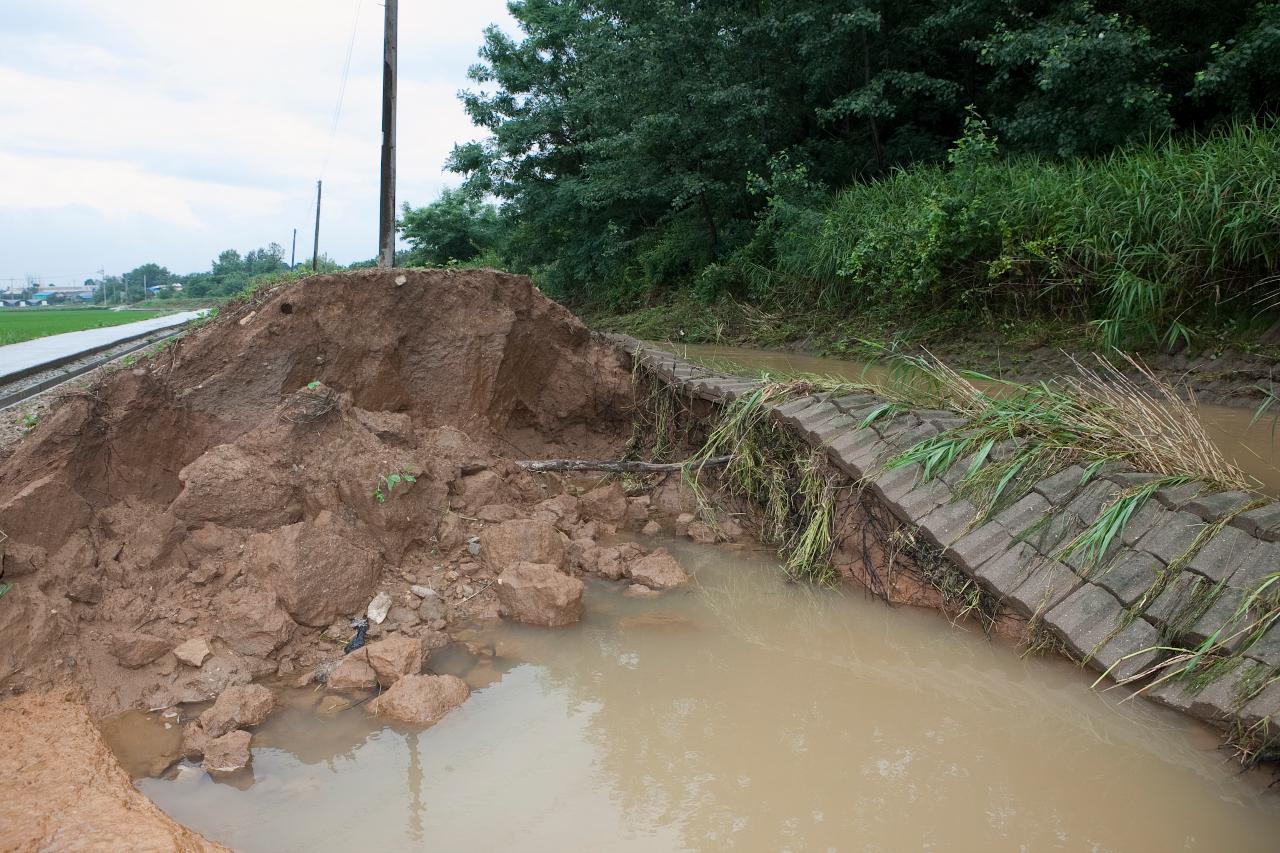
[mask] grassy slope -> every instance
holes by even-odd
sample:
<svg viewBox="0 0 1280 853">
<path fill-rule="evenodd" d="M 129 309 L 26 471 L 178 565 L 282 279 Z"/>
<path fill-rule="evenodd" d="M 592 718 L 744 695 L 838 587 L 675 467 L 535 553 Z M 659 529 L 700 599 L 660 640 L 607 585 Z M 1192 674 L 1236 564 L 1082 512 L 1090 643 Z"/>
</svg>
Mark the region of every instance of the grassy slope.
<svg viewBox="0 0 1280 853">
<path fill-rule="evenodd" d="M 115 312 L 101 309 L 36 309 L 0 309 L 0 345 L 10 344 L 50 335 L 96 328 L 101 328 L 149 319 L 170 312 L 164 311 L 135 311 L 131 310 Z"/>
<path fill-rule="evenodd" d="M 596 318 L 598 325 L 625 330 L 644 338 L 773 346 L 793 345 L 835 353 L 858 353 L 860 339 L 893 340 L 935 348 L 1035 349 L 1045 347 L 1085 350 L 1114 345 L 1141 352 L 1184 350 L 1197 356 L 1230 348 L 1253 355 L 1280 307 L 1276 270 L 1280 260 L 1280 127 L 1265 123 L 1228 128 L 1208 136 L 1126 148 L 1105 158 L 1065 162 L 995 157 L 994 143 L 982 128 L 972 128 L 947 165 L 915 167 L 827 196 L 772 197 L 750 246 L 702 273 L 695 287 L 668 289 L 647 308 Z"/>
</svg>

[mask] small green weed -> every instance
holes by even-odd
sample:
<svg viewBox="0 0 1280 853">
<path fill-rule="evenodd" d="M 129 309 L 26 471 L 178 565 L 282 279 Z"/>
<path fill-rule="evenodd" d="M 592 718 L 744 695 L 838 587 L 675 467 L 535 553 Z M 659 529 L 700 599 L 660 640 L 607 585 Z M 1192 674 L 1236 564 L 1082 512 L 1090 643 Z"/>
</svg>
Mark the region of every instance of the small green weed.
<svg viewBox="0 0 1280 853">
<path fill-rule="evenodd" d="M 416 483 L 416 477 L 405 468 L 401 468 L 397 471 L 386 475 L 380 475 L 372 495 L 377 502 L 381 504 L 386 502 L 387 498 L 390 497 L 396 487 L 402 484 L 409 485 Z"/>
</svg>

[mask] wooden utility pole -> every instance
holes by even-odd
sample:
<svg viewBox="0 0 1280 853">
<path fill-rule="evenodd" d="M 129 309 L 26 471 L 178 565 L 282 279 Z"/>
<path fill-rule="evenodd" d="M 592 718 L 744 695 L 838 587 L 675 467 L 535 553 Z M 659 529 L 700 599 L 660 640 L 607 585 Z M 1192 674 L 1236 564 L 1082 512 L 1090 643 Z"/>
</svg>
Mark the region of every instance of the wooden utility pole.
<svg viewBox="0 0 1280 853">
<path fill-rule="evenodd" d="M 291 271 L 295 267 L 296 261 L 296 250 L 297 230 L 295 226 L 293 230 L 291 252 L 291 258 L 290 267 Z"/>
<path fill-rule="evenodd" d="M 395 206 L 397 44 L 398 16 L 398 0 L 385 0 L 383 91 L 379 239 L 378 265 L 382 267 L 393 267 L 395 262 L 396 211 Z"/>
<path fill-rule="evenodd" d="M 315 221 L 315 226 L 312 267 L 313 273 L 317 271 L 318 267 L 318 246 L 320 226 L 321 195 L 322 191 L 322 180 L 317 180 L 317 195 Z"/>
</svg>

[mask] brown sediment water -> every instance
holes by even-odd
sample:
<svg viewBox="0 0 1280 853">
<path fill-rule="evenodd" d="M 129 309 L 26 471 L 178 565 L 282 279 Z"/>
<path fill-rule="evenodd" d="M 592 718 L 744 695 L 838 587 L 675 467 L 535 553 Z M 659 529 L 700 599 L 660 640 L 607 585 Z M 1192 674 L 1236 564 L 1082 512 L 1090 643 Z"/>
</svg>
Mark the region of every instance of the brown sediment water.
<svg viewBox="0 0 1280 853">
<path fill-rule="evenodd" d="M 1280 430 L 1271 416 L 1255 419 L 1254 410 L 1198 403 L 1195 411 L 1210 437 L 1228 458 L 1249 476 L 1257 480 L 1261 491 L 1271 497 L 1280 497 Z M 883 366 L 863 361 L 820 357 L 808 354 L 772 351 L 730 346 L 689 344 L 677 346 L 678 354 L 690 360 L 732 372 L 735 368 L 747 372 L 810 373 L 858 381 L 872 380 L 883 383 L 891 378 Z"/>
<path fill-rule="evenodd" d="M 695 577 L 695 586 L 653 599 L 628 599 L 615 584 L 589 583 L 583 623 L 554 630 L 490 622 L 465 629 L 458 643 L 434 655 L 428 667 L 466 677 L 475 693 L 436 727 L 418 733 L 386 726 L 357 707 L 326 716 L 309 709 L 322 695 L 300 690 L 254 734 L 253 785 L 220 785 L 189 764 L 167 778 L 142 778 L 137 785 L 170 815 L 213 839 L 245 851 L 467 849 L 672 851 L 881 850 L 1273 850 L 1280 827 L 1280 798 L 1264 789 L 1269 776 L 1240 773 L 1213 733 L 1160 707 L 1089 689 L 1091 676 L 1061 659 L 1020 658 L 1014 650 L 925 611 L 893 609 L 858 593 L 824 591 L 786 583 L 772 554 L 743 548 L 645 540 L 670 547 Z"/>
</svg>

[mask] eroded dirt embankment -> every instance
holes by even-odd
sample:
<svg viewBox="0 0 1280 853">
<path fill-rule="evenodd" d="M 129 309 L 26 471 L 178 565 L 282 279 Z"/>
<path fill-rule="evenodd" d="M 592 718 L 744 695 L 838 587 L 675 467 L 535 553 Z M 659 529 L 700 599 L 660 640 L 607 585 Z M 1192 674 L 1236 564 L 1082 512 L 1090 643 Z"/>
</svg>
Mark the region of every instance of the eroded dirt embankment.
<svg viewBox="0 0 1280 853">
<path fill-rule="evenodd" d="M 404 271 L 329 275 L 286 286 L 231 309 L 172 347 L 63 400 L 0 465 L 0 530 L 4 530 L 3 582 L 13 586 L 0 600 L 0 688 L 14 692 L 66 685 L 81 693 L 95 717 L 140 705 L 153 708 L 213 698 L 227 686 L 263 676 L 304 673 L 334 651 L 321 632 L 349 634 L 346 624 L 384 584 L 433 579 L 445 611 L 403 619 L 403 633 L 423 637 L 442 628 L 468 578 L 451 570 L 465 554 L 473 514 L 486 505 L 533 504 L 549 497 L 547 483 L 520 470 L 513 458 L 613 455 L 627 440 L 630 377 L 616 353 L 523 278 L 489 271 Z M 197 667 L 178 661 L 171 650 L 190 638 L 208 641 L 211 656 Z M 494 608 L 490 591 L 468 599 L 471 608 Z"/>
<path fill-rule="evenodd" d="M 228 850 L 169 819 L 158 807 L 133 787 L 82 705 L 55 696 L 30 694 L 7 701 L 0 716 L 0 774 L 5 780 L 6 796 L 0 797 L 1 848 L 8 850 L 180 851 L 184 853 L 211 853 Z"/>
</svg>

